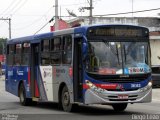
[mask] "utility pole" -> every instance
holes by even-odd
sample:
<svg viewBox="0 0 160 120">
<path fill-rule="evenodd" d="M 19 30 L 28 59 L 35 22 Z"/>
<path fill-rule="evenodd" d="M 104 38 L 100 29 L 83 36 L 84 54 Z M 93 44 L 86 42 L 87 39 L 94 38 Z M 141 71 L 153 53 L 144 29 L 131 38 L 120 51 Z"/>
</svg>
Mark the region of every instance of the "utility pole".
<svg viewBox="0 0 160 120">
<path fill-rule="evenodd" d="M 8 21 L 9 27 L 9 39 L 11 39 L 11 18 L 0 18 L 0 20 L 4 20 L 4 21 L 8 20 L 9 22 Z"/>
<path fill-rule="evenodd" d="M 83 7 L 79 8 L 79 11 L 83 11 L 86 10 L 84 9 L 89 10 L 89 23 L 91 26 L 92 22 L 92 18 L 93 14 L 92 16 L 92 11 L 94 7 L 93 6 L 93 2 L 94 1 L 90 0 L 90 2 L 88 2 L 90 6 L 91 7 Z"/>
<path fill-rule="evenodd" d="M 58 21 L 59 17 L 58 16 L 58 0 L 55 0 L 55 31 L 58 30 L 59 26 Z"/>
<path fill-rule="evenodd" d="M 92 11 L 93 7 L 92 0 L 90 0 L 90 15 L 89 22 L 90 26 L 92 23 Z"/>
<path fill-rule="evenodd" d="M 133 17 L 133 0 L 132 1 L 132 19 Z"/>
<path fill-rule="evenodd" d="M 11 39 L 11 19 L 9 17 L 8 21 L 9 19 L 9 39 Z"/>
</svg>

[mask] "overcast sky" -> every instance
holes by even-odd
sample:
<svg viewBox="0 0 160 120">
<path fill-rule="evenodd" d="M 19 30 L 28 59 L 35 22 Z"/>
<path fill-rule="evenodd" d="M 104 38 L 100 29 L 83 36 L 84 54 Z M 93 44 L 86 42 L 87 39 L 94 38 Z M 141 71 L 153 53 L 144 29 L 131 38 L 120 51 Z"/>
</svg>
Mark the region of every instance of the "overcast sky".
<svg viewBox="0 0 160 120">
<path fill-rule="evenodd" d="M 12 38 L 30 35 L 32 35 L 37 31 L 53 17 L 51 16 L 54 16 L 55 9 L 54 11 L 55 0 L 0 0 L 0 18 L 11 18 L 12 30 Z M 110 14 L 115 13 L 128 12 L 132 11 L 132 2 L 133 4 L 133 11 L 143 10 L 147 9 L 151 9 L 160 8 L 160 0 L 93 0 L 93 15 L 97 15 Z M 64 16 L 68 16 L 66 9 L 68 9 L 73 12 L 79 16 L 84 15 L 82 16 L 87 15 L 90 13 L 86 10 L 85 12 L 79 12 L 79 8 L 84 7 L 88 7 L 89 3 L 85 0 L 58 0 L 59 4 L 59 15 Z M 0 37 L 8 38 L 8 21 L 2 21 L 1 19 L 0 24 Z M 142 13 L 137 13 L 133 14 L 133 16 L 154 17 L 160 17 L 157 13 L 160 13 L 160 10 L 156 10 L 158 11 L 154 11 Z M 38 33 L 50 32 L 50 27 L 48 27 L 54 23 L 50 23 L 52 24 L 49 24 L 42 30 Z M 132 13 L 127 15 L 120 15 L 118 16 L 125 17 L 132 17 Z M 71 17 L 62 17 L 62 19 L 67 20 L 71 19 Z M 117 16 L 110 16 L 113 17 L 119 17 Z"/>
</svg>

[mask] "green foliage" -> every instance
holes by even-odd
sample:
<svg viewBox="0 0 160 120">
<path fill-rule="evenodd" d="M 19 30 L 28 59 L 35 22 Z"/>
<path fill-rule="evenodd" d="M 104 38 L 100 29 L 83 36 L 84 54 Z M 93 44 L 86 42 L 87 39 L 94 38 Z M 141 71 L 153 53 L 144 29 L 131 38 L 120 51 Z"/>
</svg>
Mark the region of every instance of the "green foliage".
<svg viewBox="0 0 160 120">
<path fill-rule="evenodd" d="M 7 39 L 5 38 L 0 38 L 0 54 L 5 54 L 6 45 Z"/>
</svg>

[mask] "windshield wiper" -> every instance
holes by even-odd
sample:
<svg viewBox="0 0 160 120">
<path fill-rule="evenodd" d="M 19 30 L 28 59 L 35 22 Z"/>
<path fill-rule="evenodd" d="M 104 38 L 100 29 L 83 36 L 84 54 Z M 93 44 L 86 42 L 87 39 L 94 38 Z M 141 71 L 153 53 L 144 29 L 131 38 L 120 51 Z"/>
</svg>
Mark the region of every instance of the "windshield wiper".
<svg viewBox="0 0 160 120">
<path fill-rule="evenodd" d="M 120 64 L 119 55 L 117 43 L 116 46 L 116 50 L 113 48 L 114 47 L 108 44 L 110 43 L 104 40 L 102 41 L 104 42 L 106 46 L 110 47 L 111 50 L 113 54 L 117 56 L 119 66 Z"/>
<path fill-rule="evenodd" d="M 116 56 L 117 54 L 118 64 L 120 65 L 119 55 L 117 43 L 116 45 L 116 49 L 117 53 Z"/>
<path fill-rule="evenodd" d="M 126 59 L 127 53 L 126 52 L 125 45 L 123 45 L 124 54 L 125 62 L 126 64 Z"/>
</svg>

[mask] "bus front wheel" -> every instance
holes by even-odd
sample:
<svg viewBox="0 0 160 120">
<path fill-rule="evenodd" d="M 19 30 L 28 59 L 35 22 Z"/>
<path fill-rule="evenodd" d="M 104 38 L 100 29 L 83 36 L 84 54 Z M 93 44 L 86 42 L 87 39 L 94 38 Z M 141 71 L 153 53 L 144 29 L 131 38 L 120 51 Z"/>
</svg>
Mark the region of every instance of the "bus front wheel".
<svg viewBox="0 0 160 120">
<path fill-rule="evenodd" d="M 113 104 L 112 106 L 115 111 L 119 112 L 124 111 L 127 107 L 127 103 L 120 103 L 116 104 Z"/>
<path fill-rule="evenodd" d="M 65 86 L 64 85 L 62 92 L 61 100 L 62 102 L 62 107 L 64 111 L 69 112 L 73 111 L 73 105 L 74 104 L 70 103 L 70 95 L 67 87 Z"/>
</svg>

